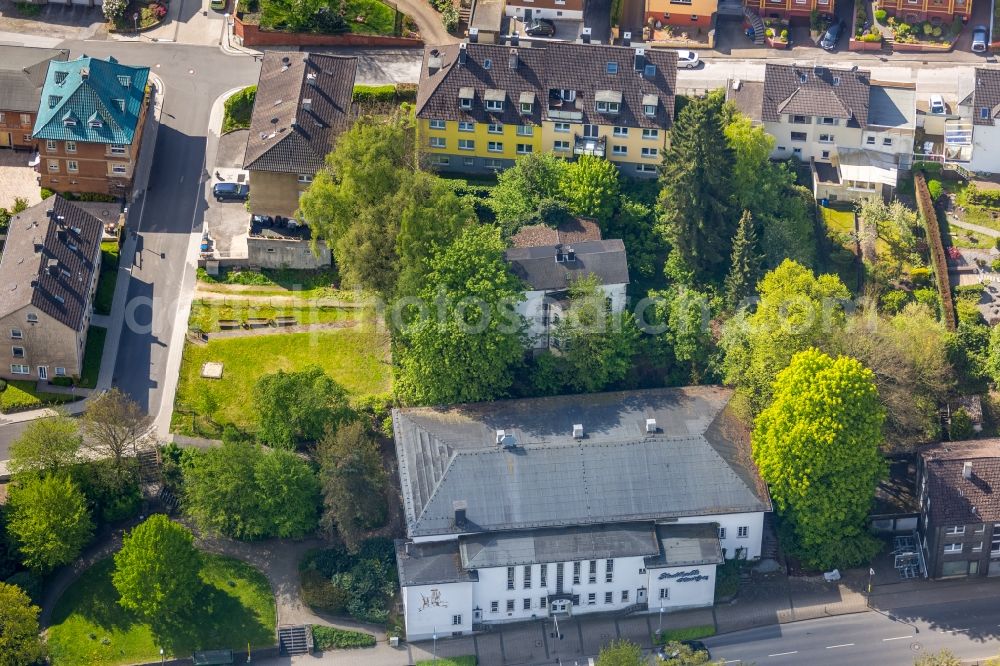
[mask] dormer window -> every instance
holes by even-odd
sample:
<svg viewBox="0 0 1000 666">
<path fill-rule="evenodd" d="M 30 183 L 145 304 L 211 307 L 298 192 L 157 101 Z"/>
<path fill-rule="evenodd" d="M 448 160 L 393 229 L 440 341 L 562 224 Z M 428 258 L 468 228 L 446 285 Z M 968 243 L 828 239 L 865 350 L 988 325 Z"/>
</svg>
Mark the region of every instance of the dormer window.
<svg viewBox="0 0 1000 666">
<path fill-rule="evenodd" d="M 530 115 L 532 112 L 532 104 L 530 103 L 520 102 L 520 111 L 522 115 Z"/>
<path fill-rule="evenodd" d="M 56 71 L 54 75 L 54 80 L 57 85 L 63 84 L 67 77 L 67 72 L 63 71 Z"/>
<path fill-rule="evenodd" d="M 72 127 L 77 125 L 77 121 L 76 117 L 72 113 L 72 111 L 68 111 L 62 118 L 63 125 L 68 127 Z"/>
<path fill-rule="evenodd" d="M 567 102 L 571 102 L 575 101 L 576 97 L 576 91 L 574 90 L 562 89 L 560 92 L 560 96 L 562 100 Z"/>
<path fill-rule="evenodd" d="M 606 66 L 606 74 L 618 74 L 618 63 L 614 62 L 608 62 Z"/>
<path fill-rule="evenodd" d="M 473 101 L 475 94 L 473 88 L 469 87 L 464 87 L 459 90 L 458 98 L 459 97 L 460 108 L 467 110 L 472 109 Z"/>
<path fill-rule="evenodd" d="M 30 323 L 37 323 L 38 321 L 38 317 L 36 313 L 28 313 L 27 316 L 27 321 Z"/>
<path fill-rule="evenodd" d="M 651 117 L 655 116 L 657 112 L 658 102 L 658 96 L 654 95 L 644 95 L 642 99 L 643 109 L 644 115 Z"/>
<path fill-rule="evenodd" d="M 100 128 L 104 126 L 103 120 L 99 114 L 96 110 L 88 119 L 88 123 L 89 127 L 94 128 Z"/>
<path fill-rule="evenodd" d="M 49 108 L 53 108 L 58 105 L 62 98 L 56 95 L 49 95 L 48 102 Z"/>
<path fill-rule="evenodd" d="M 595 93 L 596 109 L 599 113 L 611 114 L 615 114 L 619 113 L 622 100 L 622 95 L 620 92 L 603 90 Z"/>
<path fill-rule="evenodd" d="M 125 75 L 118 75 L 118 80 L 121 85 L 126 88 L 129 88 L 131 84 L 131 80 L 129 76 Z"/>
<path fill-rule="evenodd" d="M 118 107 L 120 111 L 124 112 L 125 108 L 125 100 L 123 99 L 115 99 L 114 102 Z"/>
<path fill-rule="evenodd" d="M 506 97 L 506 94 L 504 90 L 489 89 L 484 94 L 485 107 L 487 111 L 501 112 L 504 108 L 504 101 Z"/>
<path fill-rule="evenodd" d="M 522 92 L 519 97 L 519 103 L 520 113 L 523 115 L 532 115 L 535 98 L 534 92 Z"/>
</svg>

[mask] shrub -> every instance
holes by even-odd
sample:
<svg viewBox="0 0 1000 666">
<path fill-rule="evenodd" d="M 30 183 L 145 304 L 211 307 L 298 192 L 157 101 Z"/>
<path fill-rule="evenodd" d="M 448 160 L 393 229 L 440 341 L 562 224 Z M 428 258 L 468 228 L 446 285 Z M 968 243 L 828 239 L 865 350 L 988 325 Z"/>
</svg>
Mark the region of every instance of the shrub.
<svg viewBox="0 0 1000 666">
<path fill-rule="evenodd" d="M 128 4 L 128 0 L 105 0 L 102 6 L 102 10 L 105 17 L 110 23 L 116 23 L 124 19 Z"/>
<path fill-rule="evenodd" d="M 395 550 L 391 539 L 375 538 L 363 542 L 354 554 L 338 548 L 311 551 L 299 565 L 304 597 L 308 599 L 312 595 L 324 596 L 339 603 L 340 607 L 357 620 L 375 623 L 383 623 L 387 621 L 396 588 Z M 336 592 L 323 585 L 313 584 L 322 579 L 328 580 Z M 334 607 L 326 607 L 338 612 Z M 306 594 L 307 584 L 310 590 Z"/>
<path fill-rule="evenodd" d="M 909 301 L 911 297 L 909 293 L 903 290 L 893 290 L 884 294 L 882 298 L 882 309 L 889 314 L 895 314 L 901 311 Z"/>
<path fill-rule="evenodd" d="M 938 312 L 938 300 L 936 291 L 932 288 L 928 288 L 916 289 L 913 293 L 914 300 L 919 303 L 929 306 L 933 312 Z"/>
<path fill-rule="evenodd" d="M 974 431 L 971 417 L 963 406 L 951 414 L 949 433 L 949 439 L 952 441 L 959 441 L 966 440 L 972 437 Z"/>
<path fill-rule="evenodd" d="M 396 99 L 396 89 L 394 85 L 390 84 L 384 85 L 356 85 L 354 88 L 352 98 L 355 103 L 364 104 L 383 102 L 393 103 Z"/>
<path fill-rule="evenodd" d="M 997 237 L 995 240 L 994 244 L 995 248 L 996 249 L 1000 250 L 1000 237 Z"/>
<path fill-rule="evenodd" d="M 74 383 L 72 377 L 59 376 L 61 377 L 55 377 L 50 380 L 50 382 L 52 385 L 64 387 L 71 387 Z"/>
<path fill-rule="evenodd" d="M 932 31 L 932 35 L 935 37 L 940 37 L 942 34 L 942 30 L 940 26 L 936 27 L 934 27 Z"/>
<path fill-rule="evenodd" d="M 0 392 L 2 392 L 7 388 L 7 384 L 6 380 L 2 379 L 0 379 Z"/>
<path fill-rule="evenodd" d="M 40 193 L 41 199 L 44 200 L 54 195 L 54 193 L 52 190 L 42 187 Z"/>
<path fill-rule="evenodd" d="M 226 132 L 249 127 L 257 89 L 257 85 L 251 85 L 235 93 L 224 102 L 224 117 L 222 131 Z"/>
<path fill-rule="evenodd" d="M 457 9 L 453 5 L 449 4 L 441 14 L 442 22 L 445 29 L 449 32 L 454 32 L 458 26 L 459 16 Z"/>
<path fill-rule="evenodd" d="M 879 9 L 874 11 L 874 17 L 879 24 L 884 23 L 887 17 L 887 12 L 883 9 Z"/>
<path fill-rule="evenodd" d="M 955 287 L 955 293 L 957 298 L 961 300 L 973 303 L 978 303 L 986 287 L 981 283 L 976 284 L 962 285 Z"/>
<path fill-rule="evenodd" d="M 710 625 L 704 625 L 685 628 L 673 629 L 665 629 L 658 634 L 654 634 L 653 639 L 654 644 L 659 645 L 674 641 L 684 641 L 697 640 L 715 635 L 715 628 Z"/>
<path fill-rule="evenodd" d="M 320 650 L 372 647 L 377 643 L 374 635 L 368 633 L 316 625 L 312 625 L 312 631 L 315 647 Z"/>
<path fill-rule="evenodd" d="M 944 191 L 942 183 L 938 180 L 930 180 L 927 184 L 928 190 L 932 199 L 936 202 L 942 195 Z"/>
<path fill-rule="evenodd" d="M 925 22 L 922 26 L 922 31 L 925 36 L 931 36 L 933 32 L 934 28 L 929 22 Z"/>
<path fill-rule="evenodd" d="M 787 42 L 788 41 L 789 33 L 787 29 L 783 29 L 780 34 L 780 39 Z"/>
</svg>

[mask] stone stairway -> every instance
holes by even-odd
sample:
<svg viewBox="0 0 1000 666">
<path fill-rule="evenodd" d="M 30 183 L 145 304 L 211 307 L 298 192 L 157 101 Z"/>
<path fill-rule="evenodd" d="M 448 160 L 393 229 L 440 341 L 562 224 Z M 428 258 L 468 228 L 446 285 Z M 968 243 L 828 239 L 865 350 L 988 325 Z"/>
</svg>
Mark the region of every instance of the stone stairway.
<svg viewBox="0 0 1000 666">
<path fill-rule="evenodd" d="M 308 654 L 311 650 L 312 644 L 312 634 L 310 628 L 305 625 L 286 625 L 278 628 L 279 651 L 284 655 Z"/>
<path fill-rule="evenodd" d="M 755 45 L 763 45 L 765 42 L 765 27 L 762 19 L 754 10 L 748 7 L 743 7 L 743 13 L 746 21 L 752 29 L 754 34 L 753 41 Z"/>
<path fill-rule="evenodd" d="M 779 545 L 776 528 L 774 515 L 772 512 L 764 513 L 764 519 L 763 532 L 761 544 L 761 559 L 779 560 Z"/>
</svg>

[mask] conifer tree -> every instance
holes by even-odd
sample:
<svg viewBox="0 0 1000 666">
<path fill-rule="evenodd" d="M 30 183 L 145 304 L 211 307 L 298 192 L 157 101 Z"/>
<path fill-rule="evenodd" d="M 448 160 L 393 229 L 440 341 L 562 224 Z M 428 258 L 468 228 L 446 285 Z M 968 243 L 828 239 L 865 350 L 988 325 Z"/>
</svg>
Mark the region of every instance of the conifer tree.
<svg viewBox="0 0 1000 666">
<path fill-rule="evenodd" d="M 730 309 L 735 310 L 743 299 L 750 295 L 757 277 L 760 264 L 760 258 L 757 252 L 757 239 L 755 225 L 750 211 L 745 210 L 741 216 L 733 242 L 730 268 L 724 284 L 726 304 Z"/>
</svg>

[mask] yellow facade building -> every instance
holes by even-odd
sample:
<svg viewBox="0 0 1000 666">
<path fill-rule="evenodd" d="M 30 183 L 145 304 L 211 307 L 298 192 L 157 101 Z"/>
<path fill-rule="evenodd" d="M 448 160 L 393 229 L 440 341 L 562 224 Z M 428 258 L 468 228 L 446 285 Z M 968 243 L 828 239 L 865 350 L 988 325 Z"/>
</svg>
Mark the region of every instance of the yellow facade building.
<svg viewBox="0 0 1000 666">
<path fill-rule="evenodd" d="M 511 166 L 519 155 L 545 151 L 571 159 L 585 154 L 602 156 L 618 164 L 624 174 L 634 177 L 655 177 L 672 120 L 676 85 L 676 56 L 674 52 L 592 44 L 547 43 L 509 45 L 469 43 L 425 49 L 416 112 L 420 147 L 431 166 L 439 170 L 476 174 L 496 172 Z"/>
</svg>

